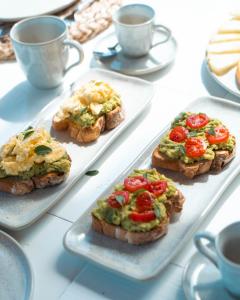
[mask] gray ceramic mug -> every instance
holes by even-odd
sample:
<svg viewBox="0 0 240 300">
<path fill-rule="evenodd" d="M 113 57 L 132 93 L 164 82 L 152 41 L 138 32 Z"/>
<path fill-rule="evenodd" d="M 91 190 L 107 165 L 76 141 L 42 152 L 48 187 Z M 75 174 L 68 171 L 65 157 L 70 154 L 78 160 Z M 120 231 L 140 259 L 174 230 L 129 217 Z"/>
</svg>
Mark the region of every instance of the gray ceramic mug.
<svg viewBox="0 0 240 300">
<path fill-rule="evenodd" d="M 208 232 L 201 232 L 196 234 L 194 238 L 194 242 L 198 250 L 212 262 L 219 270 L 221 274 L 223 282 L 226 288 L 233 294 L 240 297 L 240 222 L 235 222 L 226 227 L 216 236 Z M 211 243 L 208 245 L 203 244 L 203 240 L 207 240 Z"/>
<path fill-rule="evenodd" d="M 38 88 L 53 88 L 61 84 L 66 73 L 69 69 L 81 63 L 84 57 L 84 54 L 82 48 L 79 43 L 67 39 L 67 27 L 64 21 L 57 17 L 53 16 L 40 16 L 23 20 L 15 24 L 11 30 L 10 35 L 17 60 L 19 63 L 27 78 L 31 84 Z M 67 66 L 69 51 L 69 46 L 75 48 L 78 52 L 78 60 L 70 66 Z"/>
<path fill-rule="evenodd" d="M 162 44 L 166 42 L 170 39 L 171 35 L 170 29 L 163 25 L 154 23 L 155 13 L 154 9 L 148 5 L 140 4 L 132 4 L 121 7 L 119 10 L 117 10 L 113 17 L 113 21 L 115 26 L 115 30 L 118 41 L 122 49 L 123 54 L 132 57 L 140 57 L 146 55 L 150 49 L 158 45 Z M 165 33 L 165 37 L 153 44 L 153 39 L 155 31 L 160 31 Z"/>
</svg>

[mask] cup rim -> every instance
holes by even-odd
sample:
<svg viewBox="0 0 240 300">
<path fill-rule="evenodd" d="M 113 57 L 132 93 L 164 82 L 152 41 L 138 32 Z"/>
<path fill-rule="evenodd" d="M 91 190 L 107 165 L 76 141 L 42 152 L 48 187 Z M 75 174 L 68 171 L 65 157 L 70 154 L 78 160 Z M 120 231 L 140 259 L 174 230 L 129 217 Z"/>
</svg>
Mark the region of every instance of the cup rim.
<svg viewBox="0 0 240 300">
<path fill-rule="evenodd" d="M 30 17 L 22 20 L 13 25 L 13 26 L 10 31 L 10 36 L 11 40 L 19 44 L 36 47 L 34 46 L 41 46 L 46 45 L 53 42 L 58 40 L 62 38 L 66 33 L 67 27 L 65 22 L 60 18 L 56 16 L 48 15 L 43 15 L 41 16 Z M 54 19 L 62 23 L 65 27 L 64 31 L 58 36 L 55 38 L 48 41 L 42 42 L 30 43 L 32 42 L 24 42 L 19 40 L 14 37 L 14 33 L 17 27 L 21 25 L 35 19 Z"/>
<path fill-rule="evenodd" d="M 151 24 L 155 16 L 155 11 L 151 6 L 144 4 L 138 3 L 134 3 L 132 4 L 125 5 L 121 7 L 114 13 L 112 18 L 113 22 L 122 26 L 129 27 L 139 27 L 143 25 Z M 126 8 L 127 7 L 135 7 L 133 6 L 138 7 L 144 7 L 152 10 L 154 16 L 145 22 L 137 24 L 128 24 L 120 22 L 117 18 L 117 16 L 121 10 Z"/>
<path fill-rule="evenodd" d="M 216 244 L 216 250 L 218 254 L 224 262 L 232 267 L 234 267 L 240 269 L 240 264 L 234 262 L 227 258 L 223 253 L 221 248 L 219 244 L 220 242 L 220 237 L 223 232 L 228 230 L 231 227 L 235 227 L 233 226 L 239 225 L 240 227 L 240 221 L 236 221 L 236 222 L 230 224 L 222 229 L 217 236 L 215 244 Z"/>
</svg>

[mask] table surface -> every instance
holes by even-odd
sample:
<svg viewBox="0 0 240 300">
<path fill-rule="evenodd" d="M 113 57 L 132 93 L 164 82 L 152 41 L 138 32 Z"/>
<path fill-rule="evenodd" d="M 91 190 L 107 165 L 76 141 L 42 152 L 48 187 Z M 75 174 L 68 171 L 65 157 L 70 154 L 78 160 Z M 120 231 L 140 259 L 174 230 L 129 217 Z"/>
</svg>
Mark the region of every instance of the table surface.
<svg viewBox="0 0 240 300">
<path fill-rule="evenodd" d="M 62 200 L 50 211 L 38 221 L 28 228 L 18 232 L 7 231 L 21 244 L 30 260 L 33 268 L 35 285 L 34 300 L 60 299 L 64 300 L 87 299 L 161 299 L 168 300 L 185 298 L 182 287 L 182 276 L 184 267 L 195 251 L 192 241 L 186 244 L 184 248 L 159 275 L 148 281 L 140 282 L 129 280 L 109 272 L 65 251 L 62 242 L 64 234 L 69 228 L 102 192 L 110 180 L 123 171 L 142 149 L 169 121 L 191 101 L 200 96 L 208 94 L 225 98 L 238 102 L 239 100 L 220 87 L 209 76 L 203 64 L 206 46 L 209 38 L 231 11 L 240 8 L 239 0 L 200 0 L 196 1 L 188 0 L 154 0 L 146 2 L 156 8 L 156 21 L 165 24 L 170 27 L 178 43 L 178 50 L 175 62 L 165 69 L 142 77 L 156 84 L 157 92 L 150 109 L 135 121 L 104 154 L 92 168 L 100 170 L 99 175 L 91 178 L 82 178 Z M 26 80 L 16 62 L 0 64 L 0 144 L 4 142 L 7 137 L 15 133 L 34 118 L 38 111 L 60 93 L 63 87 L 48 91 L 33 89 Z M 215 233 L 227 224 L 239 219 L 238 200 L 240 177 L 239 175 L 225 192 L 216 206 L 199 229 L 208 229 Z M 96 66 L 91 54 L 96 42 L 114 29 L 110 27 L 107 31 L 83 46 L 86 57 L 82 65 L 73 69 L 66 78 L 65 85 L 69 84 L 90 67 Z M 148 136 L 144 136 L 143 142 L 142 131 L 149 127 Z M 73 51 L 70 58 L 74 58 Z"/>
</svg>

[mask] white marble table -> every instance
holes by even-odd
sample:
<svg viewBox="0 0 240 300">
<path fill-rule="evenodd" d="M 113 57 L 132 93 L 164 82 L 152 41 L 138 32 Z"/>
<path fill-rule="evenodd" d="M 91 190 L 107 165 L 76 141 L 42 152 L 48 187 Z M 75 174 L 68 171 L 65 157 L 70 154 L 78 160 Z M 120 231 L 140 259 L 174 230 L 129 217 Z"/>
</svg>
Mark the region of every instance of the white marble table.
<svg viewBox="0 0 240 300">
<path fill-rule="evenodd" d="M 192 100 L 197 97 L 208 94 L 239 101 L 236 97 L 232 96 L 216 84 L 208 75 L 202 64 L 208 39 L 217 27 L 227 16 L 229 12 L 240 6 L 239 1 L 227 0 L 180 0 L 144 1 L 154 6 L 157 12 L 157 21 L 161 22 L 170 27 L 178 43 L 178 51 L 175 63 L 164 70 L 142 77 L 155 83 L 157 87 L 157 93 L 152 103 L 151 108 L 135 121 L 105 153 L 92 168 L 100 170 L 100 175 L 89 178 L 83 177 L 66 196 L 48 213 L 32 226 L 19 232 L 8 232 L 20 242 L 27 254 L 33 267 L 35 283 L 34 300 L 49 300 L 60 299 L 65 300 L 90 299 L 148 299 L 162 299 L 166 300 L 179 299 L 184 299 L 181 283 L 183 269 L 195 250 L 191 240 L 185 247 L 159 275 L 153 279 L 143 282 L 131 281 L 115 275 L 66 252 L 62 245 L 63 235 L 71 225 L 91 204 L 104 189 L 112 178 L 117 176 L 134 158 L 149 141 L 180 111 Z M 61 92 L 61 88 L 50 91 L 40 91 L 31 87 L 25 79 L 16 62 L 0 64 L 0 144 L 34 118 L 39 110 Z M 223 195 L 215 208 L 201 226 L 201 229 L 205 228 L 218 232 L 224 225 L 238 219 L 240 215 L 236 208 L 240 208 L 238 196 L 240 179 L 239 175 Z M 91 58 L 92 50 L 97 40 L 112 30 L 112 27 L 108 31 L 83 46 L 86 54 L 86 58 L 83 64 L 71 71 L 65 83 L 67 85 L 90 67 L 96 66 Z M 142 132 L 148 127 L 148 136 L 142 137 Z"/>
</svg>

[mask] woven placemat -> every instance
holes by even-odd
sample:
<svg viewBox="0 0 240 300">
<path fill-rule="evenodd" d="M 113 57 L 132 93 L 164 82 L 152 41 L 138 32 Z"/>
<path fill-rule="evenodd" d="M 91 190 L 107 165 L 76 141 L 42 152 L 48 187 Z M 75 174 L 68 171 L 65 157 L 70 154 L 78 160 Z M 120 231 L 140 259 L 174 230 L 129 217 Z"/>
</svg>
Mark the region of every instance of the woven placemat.
<svg viewBox="0 0 240 300">
<path fill-rule="evenodd" d="M 58 13 L 57 15 L 62 18 L 66 18 L 70 16 L 75 12 L 74 17 L 74 21 L 70 23 L 69 30 L 70 39 L 71 38 L 81 43 L 83 43 L 94 37 L 109 27 L 112 21 L 112 14 L 121 6 L 122 0 L 96 0 L 91 2 L 79 11 L 74 12 L 79 4 L 79 1 L 77 1 L 72 5 L 63 11 Z M 16 59 L 15 57 L 11 42 L 8 33 L 0 38 L 0 62 L 8 61 Z"/>
<path fill-rule="evenodd" d="M 76 40 L 82 43 L 85 42 L 94 37 L 104 30 L 109 27 L 112 22 L 112 16 L 115 11 L 121 6 L 123 0 L 100 0 L 94 2 L 87 7 L 83 10 L 75 13 L 75 21 L 69 28 L 69 33 L 71 38 Z"/>
</svg>

